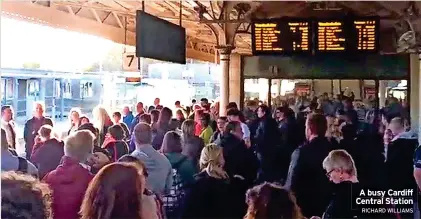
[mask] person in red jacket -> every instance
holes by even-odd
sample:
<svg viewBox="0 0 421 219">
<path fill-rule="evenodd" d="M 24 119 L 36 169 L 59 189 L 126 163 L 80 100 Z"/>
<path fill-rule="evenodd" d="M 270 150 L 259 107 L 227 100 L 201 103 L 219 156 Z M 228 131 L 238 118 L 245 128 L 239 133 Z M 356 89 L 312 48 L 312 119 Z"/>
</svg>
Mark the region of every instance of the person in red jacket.
<svg viewBox="0 0 421 219">
<path fill-rule="evenodd" d="M 74 219 L 79 218 L 78 212 L 79 212 L 81 204 L 88 186 L 93 177 L 90 171 L 90 166 L 86 164 L 88 159 L 92 154 L 94 146 L 94 136 L 89 130 L 81 130 L 70 134 L 65 141 L 64 152 L 65 156 L 62 157 L 61 163 L 57 168 L 46 175 L 43 179 L 50 187 L 53 192 L 53 206 L 52 204 L 53 214 L 55 219 Z"/>
</svg>

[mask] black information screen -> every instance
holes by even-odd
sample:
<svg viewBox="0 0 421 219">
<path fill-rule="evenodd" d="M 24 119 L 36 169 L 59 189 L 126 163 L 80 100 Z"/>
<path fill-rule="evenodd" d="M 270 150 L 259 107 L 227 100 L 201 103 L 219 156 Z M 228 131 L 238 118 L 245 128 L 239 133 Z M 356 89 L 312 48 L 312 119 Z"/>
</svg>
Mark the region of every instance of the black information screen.
<svg viewBox="0 0 421 219">
<path fill-rule="evenodd" d="M 136 16 L 136 56 L 177 63 L 182 64 L 186 63 L 186 29 L 177 25 L 144 12 L 138 10 Z"/>
<path fill-rule="evenodd" d="M 304 20 L 276 19 L 278 20 L 267 20 L 257 21 L 252 23 L 252 34 L 253 54 L 258 54 L 262 55 L 267 54 L 281 54 L 295 52 L 311 52 L 311 37 L 310 32 L 311 26 L 311 22 Z"/>
</svg>

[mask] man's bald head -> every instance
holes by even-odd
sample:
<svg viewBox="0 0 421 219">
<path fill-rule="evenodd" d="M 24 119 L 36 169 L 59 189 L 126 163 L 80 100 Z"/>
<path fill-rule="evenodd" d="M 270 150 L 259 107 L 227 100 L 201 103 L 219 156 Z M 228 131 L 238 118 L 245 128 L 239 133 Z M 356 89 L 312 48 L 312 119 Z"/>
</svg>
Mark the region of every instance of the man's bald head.
<svg viewBox="0 0 421 219">
<path fill-rule="evenodd" d="M 134 131 L 135 143 L 138 145 L 151 144 L 152 140 L 152 133 L 150 125 L 146 123 L 142 122 L 141 122 L 135 126 Z"/>
</svg>

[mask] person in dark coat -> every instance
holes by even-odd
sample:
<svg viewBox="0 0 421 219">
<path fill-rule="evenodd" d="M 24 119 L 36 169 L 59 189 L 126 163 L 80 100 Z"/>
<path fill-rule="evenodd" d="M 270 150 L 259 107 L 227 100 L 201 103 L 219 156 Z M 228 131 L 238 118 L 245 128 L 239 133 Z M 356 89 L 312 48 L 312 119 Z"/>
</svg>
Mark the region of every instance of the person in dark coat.
<svg viewBox="0 0 421 219">
<path fill-rule="evenodd" d="M 358 114 L 356 110 L 354 109 L 352 100 L 350 98 L 346 98 L 344 101 L 344 110 L 345 114 L 349 119 L 352 123 L 358 127 L 359 125 Z"/>
<path fill-rule="evenodd" d="M 277 123 L 271 116 L 270 109 L 265 105 L 260 105 L 257 110 L 257 114 L 259 118 L 259 122 L 258 127 L 256 131 L 253 143 L 260 163 L 260 168 L 259 172 L 258 181 L 264 182 L 265 181 L 272 182 L 281 180 L 281 174 L 276 168 L 278 160 L 277 157 L 277 150 L 281 143 L 281 139 Z"/>
<path fill-rule="evenodd" d="M 383 145 L 381 139 L 375 135 L 371 134 L 361 134 L 357 135 L 357 131 L 356 127 L 352 124 L 347 124 L 342 127 L 341 131 L 343 138 L 340 142 L 339 148 L 347 151 L 352 157 L 358 170 L 358 178 L 361 185 L 365 187 L 374 188 L 379 188 L 384 181 L 384 166 Z"/>
<path fill-rule="evenodd" d="M 53 126 L 53 123 L 51 119 L 44 117 L 44 106 L 40 103 L 36 103 L 35 106 L 35 110 L 33 118 L 29 119 L 25 124 L 24 129 L 24 134 L 25 146 L 26 158 L 29 160 L 32 153 L 32 150 L 35 143 L 35 139 L 38 134 L 40 127 L 46 124 Z"/>
<path fill-rule="evenodd" d="M 152 145 L 157 151 L 161 148 L 164 137 L 167 132 L 170 131 L 174 130 L 175 127 L 171 127 L 170 124 L 172 116 L 172 112 L 169 108 L 165 107 L 160 111 L 158 122 L 157 123 L 152 125 L 152 135 L 153 133 Z"/>
<path fill-rule="evenodd" d="M 38 169 L 39 178 L 41 179 L 49 172 L 57 168 L 60 163 L 61 159 L 64 155 L 64 142 L 60 141 L 53 137 L 53 128 L 49 125 L 43 125 L 38 132 L 40 137 L 40 142 L 35 145 L 31 157 L 31 161 Z"/>
<path fill-rule="evenodd" d="M 225 161 L 225 166 L 224 168 L 230 177 L 237 175 L 241 175 L 250 186 L 253 183 L 257 176 L 257 172 L 259 167 L 259 164 L 257 159 L 253 152 L 247 147 L 243 139 L 243 135 L 241 127 L 240 122 L 234 121 L 230 121 L 226 126 L 224 132 L 220 138 L 214 142 L 216 144 L 222 147 Z"/>
<path fill-rule="evenodd" d="M 351 155 L 344 150 L 340 149 L 331 151 L 327 157 L 323 161 L 322 166 L 326 171 L 326 175 L 333 184 L 332 189 L 332 196 L 329 204 L 323 214 L 323 219 L 350 218 L 386 218 L 393 219 L 395 215 L 385 212 L 367 212 L 367 209 L 378 209 L 391 207 L 384 204 L 370 204 L 360 205 L 356 203 L 357 198 L 367 198 L 367 190 L 371 188 L 366 187 L 359 182 L 359 178 L 357 175 L 357 169 L 354 161 Z M 374 197 L 372 198 L 380 198 L 380 196 Z M 365 191 L 365 195 L 361 193 Z"/>
<path fill-rule="evenodd" d="M 217 126 L 215 130 L 216 130 L 213 134 L 210 141 L 212 143 L 219 139 L 223 133 L 225 129 L 226 124 L 228 120 L 227 117 L 219 117 L 217 120 Z"/>
<path fill-rule="evenodd" d="M 130 133 L 132 133 L 135 126 L 139 123 L 140 117 L 142 115 L 145 113 L 144 110 L 144 106 L 142 102 L 138 102 L 136 106 L 136 110 L 137 114 L 132 120 L 130 126 L 128 123 Z"/>
<path fill-rule="evenodd" d="M 291 156 L 291 162 L 285 187 L 290 189 L 296 196 L 298 205 L 300 206 L 305 217 L 317 216 L 321 217 L 325 209 L 329 202 L 331 192 L 329 182 L 321 165 L 323 161 L 327 156 L 332 148 L 331 144 L 325 136 L 327 128 L 327 122 L 325 117 L 320 114 L 311 114 L 307 116 L 306 129 L 306 134 L 308 142 L 296 149 Z"/>
<path fill-rule="evenodd" d="M 195 161 L 195 164 L 199 164 L 198 163 L 200 157 L 200 154 L 205 145 L 203 139 L 202 139 L 195 135 L 195 124 L 194 120 L 188 119 L 182 123 L 182 146 L 183 150 L 182 153 L 190 158 Z"/>
<path fill-rule="evenodd" d="M 397 118 L 392 119 L 389 127 L 395 137 L 391 141 L 388 146 L 386 160 L 386 180 L 388 189 L 392 189 L 396 191 L 407 189 L 413 189 L 413 191 L 417 190 L 417 185 L 413 174 L 414 168 L 413 163 L 414 153 L 418 145 L 418 137 L 415 132 L 405 132 L 404 123 L 404 119 L 400 117 L 395 117 Z M 409 214 L 401 214 L 401 217 L 406 218 L 413 218 L 413 214 L 407 213 Z M 408 208 L 408 205 L 397 205 L 397 207 Z M 413 195 L 414 201 L 417 197 L 415 193 Z"/>
<path fill-rule="evenodd" d="M 354 161 L 349 153 L 344 150 L 332 150 L 329 154 L 324 160 L 322 164 L 323 168 L 327 171 L 326 175 L 329 180 L 334 183 L 333 190 L 334 194 L 331 199 L 330 203 L 327 207 L 323 215 L 323 219 L 338 218 L 354 218 L 360 216 L 357 206 L 354 202 L 361 190 L 360 189 L 357 176 L 357 170 Z"/>
<path fill-rule="evenodd" d="M 189 193 L 185 197 L 182 208 L 180 218 L 187 219 L 195 219 L 199 218 L 203 219 L 226 218 L 243 218 L 246 212 L 245 195 L 247 187 L 241 177 L 237 176 L 230 178 L 224 170 L 224 166 L 223 149 L 215 144 L 209 144 L 202 151 L 200 159 L 200 166 L 201 172 L 195 176 L 195 182 L 191 185 Z"/>
<path fill-rule="evenodd" d="M 102 148 L 107 150 L 111 156 L 113 162 L 115 162 L 121 157 L 129 153 L 129 149 L 127 144 L 124 139 L 125 139 L 125 132 L 121 125 L 117 124 L 108 128 L 108 134 L 102 146 Z"/>
<path fill-rule="evenodd" d="M 127 125 L 123 122 L 121 122 L 121 113 L 119 112 L 114 112 L 112 116 L 113 120 L 113 123 L 119 125 L 123 128 L 125 137 L 124 139 L 125 141 L 129 141 L 130 139 L 131 134 L 129 129 Z"/>
</svg>

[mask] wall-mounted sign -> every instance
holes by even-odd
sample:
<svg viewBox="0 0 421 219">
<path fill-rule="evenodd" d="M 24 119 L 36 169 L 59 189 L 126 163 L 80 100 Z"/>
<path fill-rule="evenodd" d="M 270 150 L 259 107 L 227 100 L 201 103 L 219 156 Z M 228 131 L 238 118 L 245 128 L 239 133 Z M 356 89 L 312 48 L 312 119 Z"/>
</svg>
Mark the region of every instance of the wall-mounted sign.
<svg viewBox="0 0 421 219">
<path fill-rule="evenodd" d="M 141 77 L 126 77 L 125 80 L 126 83 L 140 83 L 141 81 Z"/>
<path fill-rule="evenodd" d="M 128 53 L 123 53 L 123 70 L 126 71 L 138 71 L 138 58 L 137 58 L 135 53 L 133 52 L 126 52 Z"/>
<path fill-rule="evenodd" d="M 282 18 L 258 20 L 253 20 L 251 24 L 252 32 L 252 54 L 256 56 L 259 55 L 272 55 L 298 54 L 315 52 L 318 53 L 345 52 L 364 53 L 377 53 L 379 44 L 379 29 L 380 21 L 378 17 L 348 17 L 337 19 L 311 19 L 289 18 Z"/>
</svg>

